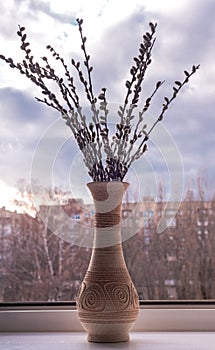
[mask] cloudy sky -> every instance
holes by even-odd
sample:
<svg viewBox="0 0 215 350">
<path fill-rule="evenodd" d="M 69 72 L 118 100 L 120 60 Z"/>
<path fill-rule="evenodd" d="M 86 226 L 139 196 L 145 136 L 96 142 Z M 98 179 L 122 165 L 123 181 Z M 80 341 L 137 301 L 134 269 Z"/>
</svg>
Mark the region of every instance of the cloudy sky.
<svg viewBox="0 0 215 350">
<path fill-rule="evenodd" d="M 88 39 L 87 45 L 93 67 L 93 80 L 95 93 L 99 93 L 102 87 L 107 87 L 107 95 L 112 107 L 122 102 L 126 91 L 124 86 L 134 57 L 137 53 L 142 34 L 148 30 L 149 21 L 158 23 L 155 46 L 153 52 L 153 61 L 147 73 L 142 94 L 143 101 L 150 94 L 155 83 L 159 80 L 166 81 L 150 112 L 150 116 L 153 120 L 160 108 L 163 96 L 170 96 L 174 81 L 184 79 L 183 70 L 190 70 L 193 64 L 202 66 L 169 109 L 163 122 L 153 134 L 145 157 L 136 163 L 129 173 L 128 180 L 135 183 L 131 189 L 131 195 L 154 194 L 158 189 L 158 183 L 162 182 L 168 192 L 179 191 L 181 195 L 183 186 L 192 186 L 199 175 L 207 178 L 207 187 L 214 188 L 215 163 L 214 158 L 215 129 L 214 125 L 215 89 L 215 0 L 162 0 L 92 0 L 69 0 L 9 0 L 0 2 L 0 53 L 21 62 L 22 57 L 16 32 L 19 24 L 26 28 L 31 47 L 37 58 L 47 55 L 46 45 L 50 44 L 69 61 L 71 57 L 78 58 L 81 54 L 78 29 L 75 21 L 77 17 L 84 19 L 84 31 Z M 56 186 L 60 185 L 71 190 L 74 196 L 83 197 L 87 196 L 83 185 L 90 180 L 82 162 L 81 156 L 68 128 L 63 124 L 58 113 L 35 100 L 34 96 L 41 97 L 40 92 L 25 78 L 0 61 L 0 206 L 7 204 L 9 199 L 13 197 L 18 179 L 25 179 L 27 184 L 36 179 L 46 185 Z"/>
</svg>

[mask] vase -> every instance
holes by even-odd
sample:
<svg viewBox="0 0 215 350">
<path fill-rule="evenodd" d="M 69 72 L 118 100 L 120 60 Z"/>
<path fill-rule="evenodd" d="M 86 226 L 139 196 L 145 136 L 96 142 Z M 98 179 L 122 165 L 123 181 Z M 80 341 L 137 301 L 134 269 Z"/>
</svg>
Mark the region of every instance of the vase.
<svg viewBox="0 0 215 350">
<path fill-rule="evenodd" d="M 129 331 L 133 325 L 137 318 L 139 310 L 139 298 L 126 266 L 123 253 L 121 235 L 121 226 L 122 198 L 129 184 L 124 182 L 116 181 L 111 182 L 92 182 L 87 185 L 93 197 L 95 211 L 94 228 L 94 240 L 91 258 L 88 269 L 80 288 L 77 298 L 77 305 L 78 315 L 81 323 L 88 335 L 88 341 L 97 342 L 120 342 L 129 340 Z"/>
</svg>

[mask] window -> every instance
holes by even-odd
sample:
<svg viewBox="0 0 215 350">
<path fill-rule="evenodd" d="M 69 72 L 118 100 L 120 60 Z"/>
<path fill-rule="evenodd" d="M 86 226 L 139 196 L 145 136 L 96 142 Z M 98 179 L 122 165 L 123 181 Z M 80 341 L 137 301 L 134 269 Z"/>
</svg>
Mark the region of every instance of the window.
<svg viewBox="0 0 215 350">
<path fill-rule="evenodd" d="M 162 211 L 162 216 L 166 229 L 161 233 L 157 232 L 157 220 L 160 220 L 161 203 L 156 201 L 150 202 L 123 202 L 122 218 L 123 216 L 122 232 L 125 236 L 123 244 L 125 259 L 130 273 L 139 294 L 143 300 L 215 300 L 215 294 L 215 267 L 213 249 L 215 245 L 214 224 L 214 216 L 207 214 L 214 205 L 213 201 L 202 202 L 198 200 L 191 203 L 186 200 L 180 203 L 179 212 L 174 211 L 173 203 L 162 203 L 163 209 L 168 205 L 168 209 Z M 90 260 L 91 250 L 85 243 L 92 240 L 94 215 L 93 204 L 89 204 L 85 207 L 83 201 L 71 199 L 58 205 L 43 205 L 36 217 L 11 211 L 2 208 L 0 212 L 0 252 L 1 302 L 31 302 L 46 301 L 54 302 L 74 300 Z M 133 237 L 128 236 L 132 230 L 137 231 Z M 199 220 L 200 215 L 204 215 L 203 221 Z M 202 212 L 202 205 L 208 208 Z M 64 212 L 70 220 L 65 220 Z M 53 227 L 57 228 L 56 232 L 52 232 Z M 192 205 L 192 211 L 188 210 Z"/>
<path fill-rule="evenodd" d="M 35 104 L 29 96 L 29 86 L 14 78 L 1 68 L 0 87 L 1 136 L 0 149 L 1 181 L 0 179 L 1 198 L 16 198 L 18 206 L 8 209 L 1 201 L 0 210 L 0 302 L 5 303 L 48 302 L 53 303 L 74 299 L 90 259 L 91 251 L 89 246 L 70 244 L 78 239 L 88 242 L 92 238 L 93 208 L 89 205 L 86 212 L 82 208 L 86 201 L 77 200 L 80 196 L 73 193 L 70 200 L 61 202 L 62 209 L 70 215 L 71 220 L 66 224 L 55 212 L 54 205 L 47 204 L 36 217 L 20 211 L 29 200 L 29 192 L 24 183 L 19 183 L 20 190 L 18 200 L 13 185 L 20 177 L 28 178 L 33 154 L 37 143 L 44 131 L 55 119 L 43 107 Z M 123 209 L 124 228 L 125 236 L 133 228 L 138 233 L 123 243 L 126 261 L 141 299 L 147 300 L 167 302 L 187 300 L 191 303 L 197 300 L 214 302 L 215 297 L 214 222 L 215 208 L 213 194 L 214 189 L 206 188 L 205 192 L 199 180 L 198 185 L 188 189 L 186 198 L 182 202 L 178 212 L 174 208 L 174 199 L 170 200 L 170 205 L 165 212 L 165 199 L 161 196 L 157 199 L 149 192 L 140 199 L 140 205 L 134 216 L 132 214 L 137 204 L 128 199 Z M 175 71 L 184 71 L 177 65 L 184 60 L 178 59 L 178 52 L 182 53 L 186 48 L 186 66 L 190 65 L 190 58 L 187 52 L 192 52 L 194 57 L 201 57 L 204 64 L 204 74 L 198 76 L 186 95 L 182 96 L 181 102 L 175 109 L 175 118 L 169 118 L 166 125 L 173 132 L 175 140 L 181 150 L 186 179 L 204 164 L 209 168 L 209 174 L 213 177 L 213 131 L 212 125 L 214 90 L 211 75 L 214 63 L 207 60 L 215 56 L 211 50 L 214 38 L 202 30 L 201 35 L 207 39 L 205 50 L 197 51 L 200 46 L 188 43 L 187 30 L 180 21 L 190 12 L 190 4 L 176 10 L 169 3 L 167 7 L 163 5 L 156 10 L 156 15 L 165 28 L 161 34 L 162 39 L 167 27 L 172 29 L 172 35 L 167 44 L 169 52 L 176 53 L 177 58 L 174 62 Z M 70 172 L 68 161 L 80 156 L 74 150 L 73 143 L 65 147 L 65 153 L 61 152 L 62 143 L 69 141 L 63 137 L 55 155 L 60 155 L 52 162 L 54 182 L 63 178 L 63 184 L 70 181 L 64 176 Z M 45 16 L 40 16 L 46 7 L 38 9 L 34 14 L 37 25 L 29 27 L 43 32 L 45 42 L 48 34 L 47 25 L 42 19 L 48 17 L 52 28 L 58 28 L 59 32 L 53 31 L 54 39 L 62 47 L 61 36 L 67 38 L 67 29 L 64 22 L 59 28 L 59 16 L 55 15 L 55 9 L 51 9 Z M 118 13 L 119 23 L 124 23 L 125 34 L 128 39 L 135 20 L 145 20 L 150 12 L 154 15 L 154 6 L 146 14 L 144 8 L 135 12 L 136 5 L 131 8 L 125 7 L 123 11 L 114 8 L 112 13 Z M 130 43 L 112 35 L 118 23 L 114 22 L 105 32 L 111 43 L 110 49 L 102 62 L 103 55 L 96 56 L 100 63 L 112 62 L 118 47 L 123 51 Z M 30 18 L 32 10 L 27 3 L 25 8 L 18 8 L 16 1 L 2 6 L 3 12 L 11 16 L 4 16 L 4 28 L 12 28 L 9 18 L 16 22 L 16 13 L 20 13 L 20 18 Z M 142 177 L 143 173 L 146 179 L 144 186 L 148 186 L 148 174 L 153 172 L 150 164 L 154 165 L 159 176 L 166 176 L 159 158 L 152 154 L 152 158 L 146 156 L 146 165 L 137 167 L 138 174 Z M 190 23 L 193 33 L 197 33 L 203 20 L 202 14 L 207 10 L 210 14 L 208 4 L 196 7 L 195 23 L 191 19 Z M 97 23 L 109 23 L 110 18 L 103 21 L 108 4 L 98 10 L 101 21 L 97 22 L 95 14 L 89 17 L 93 20 L 89 28 L 99 41 Z M 8 30 L 0 30 L 2 53 L 15 49 Z M 122 73 L 114 71 L 112 64 L 107 64 L 107 85 L 113 79 L 113 85 L 118 87 L 118 78 Z M 53 235 L 51 228 L 59 219 L 60 235 Z M 118 65 L 123 72 L 126 55 L 120 53 Z M 210 304 L 204 304 L 199 314 L 204 321 L 208 310 L 202 310 Z M 144 308 L 152 307 L 152 315 L 159 306 L 155 303 L 150 305 L 145 302 Z M 156 228 L 159 221 L 165 230 L 158 234 Z M 41 165 L 45 168 L 48 163 L 44 152 Z M 31 33 L 38 45 L 39 32 Z M 207 111 L 207 124 L 201 115 L 202 111 Z M 84 174 L 75 172 L 75 178 L 80 177 L 82 182 Z M 169 80 L 173 78 L 171 69 L 167 69 Z M 180 43 L 173 40 L 179 33 L 180 28 Z M 47 147 L 50 154 L 53 149 L 54 142 Z M 159 48 L 161 57 L 165 57 L 161 44 Z M 120 97 L 119 89 L 115 89 L 116 99 Z M 185 109 L 184 102 L 188 103 L 188 112 L 184 113 Z M 166 67 L 162 64 L 163 70 L 171 66 L 169 61 Z M 40 214 L 44 217 L 48 217 L 50 221 L 42 220 Z M 175 159 L 171 153 L 171 162 L 175 164 Z M 187 308 L 183 314 L 189 318 Z M 208 319 L 214 324 L 212 317 L 207 315 Z M 62 136 L 57 129 L 56 137 Z M 165 8 L 165 23 L 162 12 Z M 178 178 L 178 172 L 174 177 L 175 182 Z M 169 146 L 164 138 L 165 148 Z M 51 208 L 53 215 L 47 215 Z M 148 81 L 148 89 L 153 82 Z M 194 49 L 187 51 L 188 46 Z M 21 311 L 23 316 L 27 312 Z M 166 55 L 171 58 L 175 55 Z"/>
</svg>

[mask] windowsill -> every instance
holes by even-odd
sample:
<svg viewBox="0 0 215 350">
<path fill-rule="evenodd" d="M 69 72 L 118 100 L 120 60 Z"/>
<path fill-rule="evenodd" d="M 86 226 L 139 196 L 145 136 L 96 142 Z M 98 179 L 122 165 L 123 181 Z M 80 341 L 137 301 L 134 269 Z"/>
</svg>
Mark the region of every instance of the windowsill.
<svg viewBox="0 0 215 350">
<path fill-rule="evenodd" d="M 195 306 L 190 305 L 178 306 L 174 305 L 170 306 L 154 305 L 142 306 L 140 310 L 138 318 L 132 330 L 135 332 L 150 331 L 160 332 L 171 331 L 215 331 L 215 308 L 211 305 L 208 306 L 199 304 Z M 58 307 L 52 308 L 43 307 L 23 309 L 17 308 L 18 309 L 2 308 L 0 312 L 0 332 L 83 332 L 83 329 L 79 321 L 76 310 L 68 306 L 69 307 L 62 308 Z"/>
<path fill-rule="evenodd" d="M 8 350 L 22 349 L 23 350 L 39 350 L 44 349 L 49 350 L 75 350 L 98 349 L 96 350 L 105 349 L 122 349 L 137 350 L 141 349 L 150 350 L 196 350 L 205 349 L 210 350 L 214 349 L 215 339 L 215 332 L 188 332 L 184 333 L 180 332 L 130 332 L 130 342 L 120 343 L 91 343 L 87 342 L 86 336 L 87 335 L 81 332 L 63 333 L 46 333 L 1 333 L 0 336 L 1 349 Z"/>
</svg>

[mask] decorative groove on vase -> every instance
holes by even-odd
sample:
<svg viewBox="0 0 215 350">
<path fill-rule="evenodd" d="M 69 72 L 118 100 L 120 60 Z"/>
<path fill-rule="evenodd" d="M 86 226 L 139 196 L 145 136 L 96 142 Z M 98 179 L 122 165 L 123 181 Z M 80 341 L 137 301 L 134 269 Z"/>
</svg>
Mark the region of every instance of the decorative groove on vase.
<svg viewBox="0 0 215 350">
<path fill-rule="evenodd" d="M 79 312 L 79 318 L 82 323 L 86 323 L 103 324 L 117 324 L 126 323 L 124 324 L 130 323 L 131 325 L 136 321 L 137 317 L 137 312 L 133 311 L 129 311 L 129 312 L 123 314 L 123 319 L 120 315 L 119 312 L 113 312 L 99 315 L 98 312 L 91 313 L 90 315 L 83 312 Z"/>
<path fill-rule="evenodd" d="M 116 309 L 120 311 L 124 310 L 128 308 L 131 301 L 131 296 L 130 289 L 128 285 L 115 282 L 109 282 L 104 285 L 104 288 L 110 299 L 113 304 L 114 309 Z"/>
<path fill-rule="evenodd" d="M 100 270 L 96 271 L 97 270 L 91 271 L 87 270 L 86 276 L 84 280 L 87 282 L 93 283 L 98 281 L 102 283 L 106 282 L 129 283 L 130 279 L 128 279 L 128 275 L 127 272 L 123 271 L 122 273 L 122 269 L 117 270 L 119 271 L 114 271 L 114 276 L 112 275 L 110 271 L 109 272 L 105 272 L 104 270 L 103 274 Z"/>
<path fill-rule="evenodd" d="M 134 312 L 130 312 L 130 310 L 127 314 L 125 313 L 123 318 L 121 317 L 119 317 L 119 313 L 114 312 L 109 314 L 98 315 L 98 313 L 93 313 L 89 315 L 85 315 L 84 313 L 80 312 L 79 314 L 79 318 L 82 323 L 86 323 L 91 324 L 91 323 L 96 324 L 128 324 L 128 323 L 132 326 L 136 320 L 137 318 L 137 313 L 133 311 Z"/>
<path fill-rule="evenodd" d="M 115 209 L 115 210 L 108 212 L 102 213 L 98 213 L 96 212 L 94 216 L 95 220 L 95 222 L 94 224 L 96 228 L 102 228 L 111 227 L 120 223 L 121 221 L 121 207 Z"/>
<path fill-rule="evenodd" d="M 89 283 L 88 285 L 83 281 L 78 298 L 78 309 L 79 317 L 82 322 L 93 323 L 118 323 L 119 321 L 125 323 L 133 322 L 136 320 L 139 308 L 139 301 L 138 296 L 134 287 L 132 283 L 127 284 L 118 282 L 109 282 Z"/>
<path fill-rule="evenodd" d="M 101 286 L 97 283 L 93 283 L 87 288 L 85 283 L 83 281 L 81 288 L 80 296 L 79 297 L 79 301 L 80 309 L 90 311 L 94 310 L 92 311 L 96 312 L 105 310 L 105 295 L 103 290 Z"/>
</svg>

